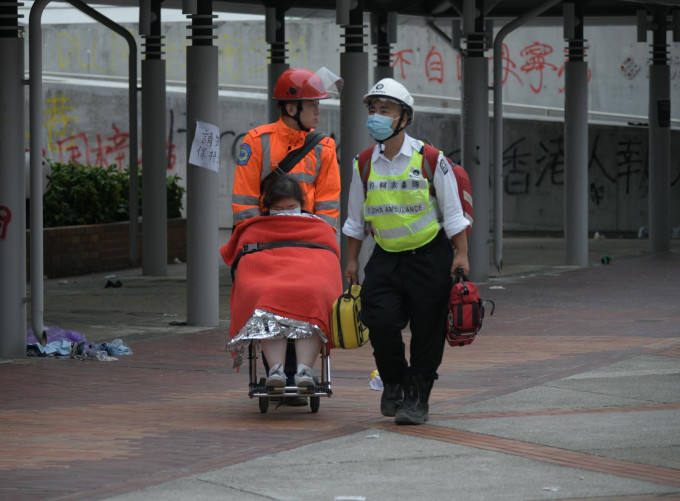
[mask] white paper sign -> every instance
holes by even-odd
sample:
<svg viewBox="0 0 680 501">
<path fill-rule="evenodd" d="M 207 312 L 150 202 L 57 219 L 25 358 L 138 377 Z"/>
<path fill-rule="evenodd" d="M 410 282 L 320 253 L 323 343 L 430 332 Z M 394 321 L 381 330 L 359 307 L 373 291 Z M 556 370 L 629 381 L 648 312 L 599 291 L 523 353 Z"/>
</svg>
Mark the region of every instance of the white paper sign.
<svg viewBox="0 0 680 501">
<path fill-rule="evenodd" d="M 189 162 L 194 165 L 214 171 L 219 172 L 220 134 L 219 127 L 208 123 L 197 121 L 195 134 L 190 152 Z"/>
</svg>

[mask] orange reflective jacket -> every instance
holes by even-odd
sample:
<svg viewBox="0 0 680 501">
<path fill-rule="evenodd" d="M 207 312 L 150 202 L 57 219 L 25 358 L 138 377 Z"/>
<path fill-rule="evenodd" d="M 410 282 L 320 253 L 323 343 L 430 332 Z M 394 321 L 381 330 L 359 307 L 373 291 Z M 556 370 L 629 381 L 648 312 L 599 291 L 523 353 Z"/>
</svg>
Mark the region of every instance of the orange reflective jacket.
<svg viewBox="0 0 680 501">
<path fill-rule="evenodd" d="M 302 146 L 308 132 L 295 130 L 289 127 L 280 118 L 277 122 L 257 127 L 247 133 L 242 143 L 236 166 L 232 200 L 233 220 L 236 225 L 248 218 L 260 215 L 260 183 L 289 152 Z M 336 145 L 332 138 L 326 137 L 289 171 L 289 175 L 299 182 L 303 190 L 306 201 L 303 209 L 315 214 L 337 229 L 340 204 L 340 177 L 336 153 Z"/>
</svg>

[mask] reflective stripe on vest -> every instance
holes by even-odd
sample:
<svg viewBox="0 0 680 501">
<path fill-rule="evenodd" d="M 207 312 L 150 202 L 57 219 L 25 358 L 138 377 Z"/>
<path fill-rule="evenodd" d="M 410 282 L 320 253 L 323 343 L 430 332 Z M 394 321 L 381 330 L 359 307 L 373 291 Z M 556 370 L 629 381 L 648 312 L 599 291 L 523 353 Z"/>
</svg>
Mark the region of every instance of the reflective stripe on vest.
<svg viewBox="0 0 680 501">
<path fill-rule="evenodd" d="M 375 173 L 375 169 L 371 168 L 367 182 L 366 199 L 364 205 L 364 219 L 372 225 L 376 242 L 386 251 L 397 252 L 415 249 L 431 241 L 439 232 L 438 216 L 434 200 L 430 201 L 429 184 L 422 174 L 421 167 L 423 159 L 421 153 L 415 151 L 405 171 L 395 176 L 380 176 Z"/>
</svg>

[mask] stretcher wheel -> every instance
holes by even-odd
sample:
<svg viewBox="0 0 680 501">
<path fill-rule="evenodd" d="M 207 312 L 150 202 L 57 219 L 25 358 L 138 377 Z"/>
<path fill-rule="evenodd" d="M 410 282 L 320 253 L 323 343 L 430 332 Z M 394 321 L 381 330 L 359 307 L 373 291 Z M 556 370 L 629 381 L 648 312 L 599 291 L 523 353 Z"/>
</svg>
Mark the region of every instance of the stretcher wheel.
<svg viewBox="0 0 680 501">
<path fill-rule="evenodd" d="M 311 412 L 313 413 L 317 413 L 319 409 L 320 405 L 320 397 L 316 397 L 312 396 L 314 397 L 310 397 L 310 402 Z"/>
<path fill-rule="evenodd" d="M 261 413 L 266 414 L 269 406 L 269 399 L 266 397 L 261 397 L 257 400 L 259 400 L 259 406 Z"/>
</svg>

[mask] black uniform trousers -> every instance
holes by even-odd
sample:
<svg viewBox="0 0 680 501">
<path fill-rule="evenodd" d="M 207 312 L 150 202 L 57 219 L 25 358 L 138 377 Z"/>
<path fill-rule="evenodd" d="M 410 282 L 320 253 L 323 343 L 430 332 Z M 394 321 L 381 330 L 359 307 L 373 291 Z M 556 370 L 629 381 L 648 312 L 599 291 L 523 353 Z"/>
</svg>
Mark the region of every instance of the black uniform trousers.
<svg viewBox="0 0 680 501">
<path fill-rule="evenodd" d="M 453 258 L 453 247 L 443 230 L 433 240 L 416 250 L 401 252 L 387 252 L 377 244 L 364 270 L 365 276 L 361 292 L 361 320 L 369 329 L 369 338 L 374 351 L 376 366 L 384 383 L 401 383 L 405 374 L 416 375 L 420 374 L 428 381 L 437 379 L 437 370 L 442 360 L 445 343 L 447 307 L 452 283 L 450 274 Z M 406 358 L 402 331 L 409 323 L 411 332 L 410 353 L 410 366 Z"/>
</svg>

